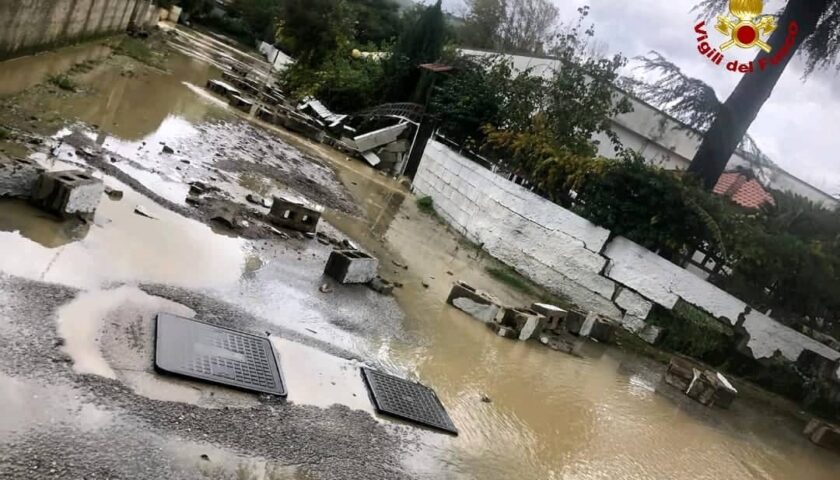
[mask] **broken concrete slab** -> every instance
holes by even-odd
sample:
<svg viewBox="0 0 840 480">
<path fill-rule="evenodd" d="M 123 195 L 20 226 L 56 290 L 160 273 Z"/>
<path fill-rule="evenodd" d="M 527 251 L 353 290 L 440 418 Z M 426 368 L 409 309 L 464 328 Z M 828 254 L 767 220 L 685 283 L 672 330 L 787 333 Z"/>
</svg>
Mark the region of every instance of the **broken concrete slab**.
<svg viewBox="0 0 840 480">
<path fill-rule="evenodd" d="M 0 197 L 5 197 L 27 199 L 31 197 L 40 177 L 44 170 L 41 166 L 32 160 L 14 157 L 10 158 L 0 153 Z"/>
<path fill-rule="evenodd" d="M 45 172 L 39 176 L 31 201 L 38 206 L 61 216 L 77 216 L 88 219 L 93 217 L 98 206 L 105 189 L 103 182 L 87 173 L 80 170 L 68 170 L 55 172 Z"/>
<path fill-rule="evenodd" d="M 491 323 L 495 321 L 504 310 L 499 301 L 488 294 L 478 290 L 462 281 L 457 281 L 453 286 L 447 299 L 447 303 L 455 307 L 473 317 L 485 323 Z"/>
<path fill-rule="evenodd" d="M 364 284 L 376 279 L 379 261 L 363 252 L 356 250 L 336 250 L 331 253 L 325 268 L 324 273 L 343 284 Z"/>
<path fill-rule="evenodd" d="M 638 318 L 646 319 L 652 308 L 653 303 L 637 293 L 627 288 L 621 288 L 616 296 L 614 301 L 618 307 L 622 309 L 627 315 L 631 315 Z"/>
<path fill-rule="evenodd" d="M 820 419 L 812 419 L 805 428 L 804 433 L 813 443 L 840 454 L 840 428 L 834 425 Z"/>
<path fill-rule="evenodd" d="M 299 203 L 289 201 L 279 197 L 275 197 L 269 215 L 269 219 L 274 225 L 306 233 L 313 233 L 317 230 L 317 226 L 321 216 L 321 209 L 311 208 Z"/>
<path fill-rule="evenodd" d="M 357 136 L 352 139 L 351 144 L 360 152 L 366 152 L 390 143 L 396 141 L 401 134 L 407 129 L 408 124 L 404 123 L 393 125 Z"/>
<path fill-rule="evenodd" d="M 546 319 L 545 325 L 542 331 L 553 332 L 557 332 L 562 326 L 562 324 L 568 314 L 566 310 L 553 305 L 541 303 L 533 303 L 531 309 L 544 316 Z"/>
<path fill-rule="evenodd" d="M 368 164 L 374 167 L 378 166 L 382 162 L 381 158 L 375 153 L 371 151 L 361 153 L 362 157 L 366 160 Z"/>
</svg>

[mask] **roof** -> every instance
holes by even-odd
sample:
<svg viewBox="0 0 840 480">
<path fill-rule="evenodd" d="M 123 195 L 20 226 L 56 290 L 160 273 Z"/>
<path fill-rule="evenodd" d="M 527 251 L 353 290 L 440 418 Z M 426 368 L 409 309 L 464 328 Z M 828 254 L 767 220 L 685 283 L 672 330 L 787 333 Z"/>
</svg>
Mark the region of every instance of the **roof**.
<svg viewBox="0 0 840 480">
<path fill-rule="evenodd" d="M 775 202 L 771 194 L 754 178 L 742 172 L 735 171 L 723 173 L 719 179 L 713 190 L 713 193 L 727 197 L 735 203 L 745 208 L 752 209 L 757 209 L 767 203 L 775 206 Z"/>
</svg>

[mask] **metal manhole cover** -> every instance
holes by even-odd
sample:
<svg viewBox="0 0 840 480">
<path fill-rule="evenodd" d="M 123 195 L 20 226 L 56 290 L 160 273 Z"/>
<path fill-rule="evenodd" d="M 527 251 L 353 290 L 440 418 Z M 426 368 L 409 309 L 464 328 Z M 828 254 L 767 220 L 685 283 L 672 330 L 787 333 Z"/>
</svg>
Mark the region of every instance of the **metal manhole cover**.
<svg viewBox="0 0 840 480">
<path fill-rule="evenodd" d="M 243 389 L 283 396 L 287 393 L 270 343 L 267 338 L 248 334 L 160 312 L 157 316 L 155 367 L 161 371 L 200 379 Z"/>
<path fill-rule="evenodd" d="M 428 387 L 363 367 L 362 372 L 372 397 L 375 408 L 381 413 L 391 415 L 439 429 L 457 435 L 457 430 L 435 392 Z"/>
</svg>

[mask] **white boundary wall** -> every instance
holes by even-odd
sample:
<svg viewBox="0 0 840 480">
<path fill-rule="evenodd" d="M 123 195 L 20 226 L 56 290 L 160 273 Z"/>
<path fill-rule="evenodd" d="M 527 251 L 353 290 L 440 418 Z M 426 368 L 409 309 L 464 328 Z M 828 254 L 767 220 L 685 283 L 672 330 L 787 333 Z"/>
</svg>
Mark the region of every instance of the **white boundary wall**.
<svg viewBox="0 0 840 480">
<path fill-rule="evenodd" d="M 738 324 L 747 331 L 749 338 L 746 346 L 755 358 L 766 358 L 778 353 L 793 362 L 806 349 L 834 361 L 840 359 L 840 353 L 751 309 L 743 302 L 704 280 L 623 237 L 610 240 L 610 232 L 465 158 L 440 142 L 431 140 L 427 146 L 414 182 L 415 193 L 433 197 L 436 211 L 454 228 L 481 246 L 490 254 L 551 291 L 567 297 L 580 306 L 614 319 L 635 330 L 639 329 L 653 302 L 671 310 L 680 299 L 698 307 L 731 326 Z"/>
</svg>

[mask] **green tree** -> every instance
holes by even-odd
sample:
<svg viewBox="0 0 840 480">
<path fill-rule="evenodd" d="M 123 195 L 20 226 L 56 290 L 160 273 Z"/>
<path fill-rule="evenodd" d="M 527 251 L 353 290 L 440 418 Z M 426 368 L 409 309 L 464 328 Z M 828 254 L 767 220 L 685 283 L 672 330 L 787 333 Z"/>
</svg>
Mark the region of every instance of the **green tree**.
<svg viewBox="0 0 840 480">
<path fill-rule="evenodd" d="M 296 58 L 297 62 L 307 66 L 317 67 L 330 55 L 340 48 L 346 49 L 348 54 L 353 33 L 353 19 L 346 0 L 284 0 L 281 13 L 281 20 L 275 34 L 278 43 Z"/>
<path fill-rule="evenodd" d="M 231 5 L 232 11 L 239 15 L 248 27 L 253 38 L 271 43 L 274 38 L 273 33 L 276 19 L 280 13 L 281 9 L 281 0 L 235 0 Z"/>
<path fill-rule="evenodd" d="M 392 53 L 384 66 L 386 77 L 390 83 L 387 87 L 386 99 L 393 101 L 405 101 L 417 96 L 417 92 L 421 77 L 421 70 L 417 67 L 422 64 L 435 62 L 441 58 L 446 37 L 446 27 L 443 13 L 441 7 L 441 0 L 437 0 L 435 4 L 417 11 L 413 15 L 410 11 L 406 16 L 405 24 L 401 33 L 397 39 Z"/>
<path fill-rule="evenodd" d="M 688 171 L 700 178 L 707 189 L 712 189 L 725 168 L 729 159 L 742 140 L 764 104 L 769 98 L 779 79 L 795 53 L 800 53 L 806 60 L 808 74 L 816 69 L 834 66 L 840 49 L 840 2 L 829 0 L 788 0 L 778 19 L 779 27 L 771 35 L 768 42 L 772 49 L 771 54 L 760 50 L 755 62 L 767 62 L 782 49 L 788 35 L 788 25 L 795 21 L 798 26 L 798 31 L 788 53 L 776 64 L 765 70 L 744 76 L 725 102 L 721 104 L 693 159 Z M 699 7 L 707 16 L 724 11 L 730 0 L 704 0 Z"/>
<path fill-rule="evenodd" d="M 494 49 L 500 47 L 500 33 L 504 22 L 506 18 L 507 0 L 467 0 L 467 11 L 463 25 L 459 30 L 459 39 L 463 45 L 483 49 Z"/>
<path fill-rule="evenodd" d="M 399 6 L 392 0 L 348 0 L 348 13 L 353 17 L 354 34 L 356 42 L 360 44 L 369 44 L 380 45 L 393 39 L 399 34 Z"/>
</svg>

